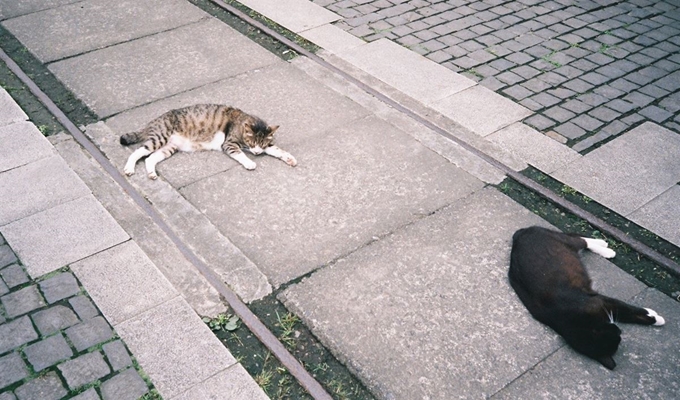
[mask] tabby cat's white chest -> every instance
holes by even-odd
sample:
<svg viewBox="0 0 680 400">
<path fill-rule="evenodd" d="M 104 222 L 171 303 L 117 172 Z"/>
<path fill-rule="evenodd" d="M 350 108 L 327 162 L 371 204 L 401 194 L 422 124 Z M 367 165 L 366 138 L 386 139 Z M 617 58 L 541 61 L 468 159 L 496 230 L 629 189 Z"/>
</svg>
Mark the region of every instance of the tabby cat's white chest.
<svg viewBox="0 0 680 400">
<path fill-rule="evenodd" d="M 222 151 L 222 144 L 224 143 L 226 136 L 224 132 L 218 131 L 210 142 L 197 142 L 183 136 L 173 134 L 170 138 L 170 143 L 177 147 L 178 151 L 191 152 L 203 150 L 211 150 Z"/>
</svg>

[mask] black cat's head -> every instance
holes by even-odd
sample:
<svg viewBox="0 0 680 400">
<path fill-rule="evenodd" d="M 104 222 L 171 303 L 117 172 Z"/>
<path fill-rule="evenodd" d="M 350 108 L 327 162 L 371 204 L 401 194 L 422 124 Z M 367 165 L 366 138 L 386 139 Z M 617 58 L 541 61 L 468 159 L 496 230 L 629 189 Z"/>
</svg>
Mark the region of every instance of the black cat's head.
<svg viewBox="0 0 680 400">
<path fill-rule="evenodd" d="M 604 323 L 591 327 L 581 327 L 570 330 L 568 334 L 563 336 L 569 345 L 579 352 L 601 363 L 602 365 L 611 370 L 616 366 L 613 356 L 616 352 L 621 341 L 621 330 L 614 323 Z"/>
</svg>

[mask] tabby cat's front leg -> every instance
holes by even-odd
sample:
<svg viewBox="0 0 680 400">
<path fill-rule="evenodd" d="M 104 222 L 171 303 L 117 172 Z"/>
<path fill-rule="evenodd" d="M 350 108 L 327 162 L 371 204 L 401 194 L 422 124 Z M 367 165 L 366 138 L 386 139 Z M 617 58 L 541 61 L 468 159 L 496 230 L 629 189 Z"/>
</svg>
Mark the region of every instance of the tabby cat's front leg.
<svg viewBox="0 0 680 400">
<path fill-rule="evenodd" d="M 289 153 L 276 146 L 272 145 L 264 149 L 265 153 L 276 158 L 280 159 L 290 166 L 296 166 L 297 162 L 295 158 Z"/>
<path fill-rule="evenodd" d="M 256 167 L 256 163 L 248 158 L 238 145 L 233 143 L 229 143 L 225 142 L 222 147 L 225 152 L 232 158 L 241 164 L 245 168 L 248 170 L 254 170 Z"/>
</svg>

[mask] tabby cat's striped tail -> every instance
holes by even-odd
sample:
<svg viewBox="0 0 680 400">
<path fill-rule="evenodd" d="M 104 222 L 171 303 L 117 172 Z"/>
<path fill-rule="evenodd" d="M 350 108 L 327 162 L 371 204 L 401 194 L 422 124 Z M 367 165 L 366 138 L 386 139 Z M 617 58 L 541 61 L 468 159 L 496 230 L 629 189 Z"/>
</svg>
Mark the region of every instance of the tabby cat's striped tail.
<svg viewBox="0 0 680 400">
<path fill-rule="evenodd" d="M 123 145 L 128 145 L 138 143 L 146 139 L 147 139 L 147 135 L 146 135 L 144 130 L 139 131 L 126 133 L 120 136 L 120 143 Z"/>
</svg>

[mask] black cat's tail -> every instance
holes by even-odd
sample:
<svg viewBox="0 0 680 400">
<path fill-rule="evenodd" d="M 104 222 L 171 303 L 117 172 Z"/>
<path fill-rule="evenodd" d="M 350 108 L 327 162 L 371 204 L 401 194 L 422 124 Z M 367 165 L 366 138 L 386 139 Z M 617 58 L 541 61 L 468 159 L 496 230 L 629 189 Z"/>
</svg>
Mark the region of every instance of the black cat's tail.
<svg viewBox="0 0 680 400">
<path fill-rule="evenodd" d="M 120 144 L 125 145 L 129 145 L 133 144 L 138 143 L 146 139 L 147 137 L 145 130 L 138 131 L 126 133 L 120 136 Z"/>
</svg>

